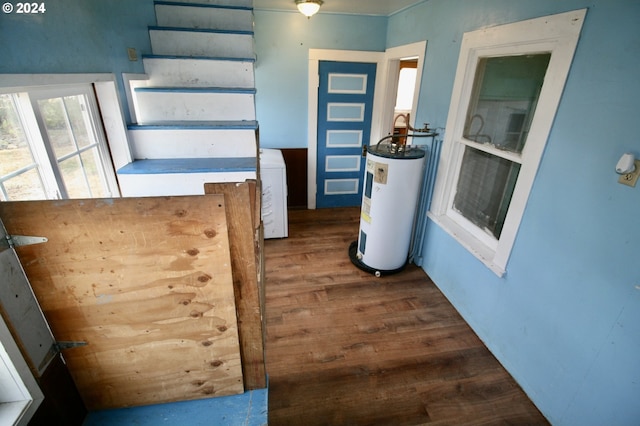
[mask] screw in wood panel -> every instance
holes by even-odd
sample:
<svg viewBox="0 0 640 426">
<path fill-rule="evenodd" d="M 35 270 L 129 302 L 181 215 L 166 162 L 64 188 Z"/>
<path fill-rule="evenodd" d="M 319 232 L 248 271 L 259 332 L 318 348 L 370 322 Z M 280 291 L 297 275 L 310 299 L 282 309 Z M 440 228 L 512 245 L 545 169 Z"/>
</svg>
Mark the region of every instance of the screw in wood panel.
<svg viewBox="0 0 640 426">
<path fill-rule="evenodd" d="M 640 176 L 640 160 L 635 160 L 635 169 L 633 172 L 621 175 L 618 181 L 620 183 L 631 187 L 635 187 L 637 181 Z"/>
<path fill-rule="evenodd" d="M 130 61 L 136 61 L 138 60 L 137 53 L 135 48 L 127 48 L 128 57 Z"/>
</svg>

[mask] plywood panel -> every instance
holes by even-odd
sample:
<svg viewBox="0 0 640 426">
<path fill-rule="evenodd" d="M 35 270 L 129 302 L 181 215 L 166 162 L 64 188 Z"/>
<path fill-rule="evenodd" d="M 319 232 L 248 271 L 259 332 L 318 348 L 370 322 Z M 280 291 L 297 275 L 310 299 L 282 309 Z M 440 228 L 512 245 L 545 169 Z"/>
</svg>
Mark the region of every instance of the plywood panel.
<svg viewBox="0 0 640 426">
<path fill-rule="evenodd" d="M 262 245 L 257 241 L 255 212 L 256 192 L 256 183 L 251 181 L 242 183 L 205 183 L 205 194 L 224 194 L 226 204 L 227 220 L 229 229 L 232 266 L 237 310 L 239 325 L 239 334 L 245 386 L 248 389 L 266 388 L 266 376 L 264 358 L 264 343 L 263 308 L 260 288 L 262 284 L 258 272 L 259 264 L 257 255 Z"/>
<path fill-rule="evenodd" d="M 93 200 L 40 201 L 0 204 L 0 216 L 10 234 L 46 236 L 49 241 L 40 245 L 21 247 L 16 250 L 57 341 L 85 341 L 88 345 L 63 351 L 69 368 L 88 409 L 96 409 L 140 405 L 241 393 L 243 389 L 224 196 L 207 196 Z"/>
</svg>

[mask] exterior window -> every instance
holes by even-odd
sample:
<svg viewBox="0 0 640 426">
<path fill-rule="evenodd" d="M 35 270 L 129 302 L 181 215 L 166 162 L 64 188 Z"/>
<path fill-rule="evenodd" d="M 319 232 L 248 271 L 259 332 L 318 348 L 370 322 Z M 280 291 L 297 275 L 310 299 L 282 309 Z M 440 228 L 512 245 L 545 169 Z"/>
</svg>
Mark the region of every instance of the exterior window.
<svg viewBox="0 0 640 426">
<path fill-rule="evenodd" d="M 460 144 L 465 146 L 460 168 L 460 174 L 453 202 L 453 209 L 493 237 L 499 240 L 514 190 L 522 160 L 522 153 L 551 55 L 544 54 L 487 58 L 481 58 L 478 62 L 471 99 Z"/>
<path fill-rule="evenodd" d="M 507 264 L 568 74 L 586 10 L 580 10 L 467 33 L 463 37 L 432 206 L 429 216 L 500 277 L 505 273 Z"/>
<path fill-rule="evenodd" d="M 114 174 L 97 110 L 95 99 L 91 85 L 60 89 L 38 90 L 0 95 L 0 199 L 4 201 L 68 198 L 89 198 L 117 196 L 118 192 Z"/>
</svg>

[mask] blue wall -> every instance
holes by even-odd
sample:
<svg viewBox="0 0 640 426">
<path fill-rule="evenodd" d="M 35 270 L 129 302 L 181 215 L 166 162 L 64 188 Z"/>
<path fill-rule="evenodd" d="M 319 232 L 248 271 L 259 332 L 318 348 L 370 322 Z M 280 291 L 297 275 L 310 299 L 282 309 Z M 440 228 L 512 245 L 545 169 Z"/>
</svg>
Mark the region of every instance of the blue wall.
<svg viewBox="0 0 640 426">
<path fill-rule="evenodd" d="M 147 27 L 156 23 L 153 0 L 138 1 L 124 0 L 56 0 L 45 2 L 46 12 L 42 14 L 0 14 L 0 73 L 16 74 L 21 73 L 114 73 L 118 82 L 124 111 L 128 111 L 123 90 L 121 73 L 140 73 L 144 71 L 140 56 L 151 52 L 150 43 Z M 136 48 L 139 60 L 134 62 L 128 60 L 127 48 Z"/>
<path fill-rule="evenodd" d="M 385 51 L 387 18 L 383 17 L 330 14 L 319 14 L 309 19 L 297 12 L 281 12 L 256 10 L 255 15 L 255 37 L 257 57 L 256 68 L 256 112 L 260 127 L 260 145 L 266 148 L 307 148 L 308 72 L 309 49 L 328 49 L 374 51 Z"/>
<path fill-rule="evenodd" d="M 389 19 L 387 48 L 428 39 L 417 122 L 430 122 L 435 127 L 445 127 L 462 34 L 479 28 L 582 8 L 589 8 L 572 68 L 504 278 L 498 278 L 434 223 L 429 223 L 423 267 L 553 424 L 563 425 L 636 425 L 640 423 L 640 359 L 640 223 L 640 185 L 634 189 L 618 184 L 614 168 L 619 156 L 630 150 L 640 157 L 640 136 L 635 126 L 638 120 L 640 52 L 640 2 L 632 0 L 543 0 L 514 2 L 509 0 L 431 0 Z"/>
</svg>

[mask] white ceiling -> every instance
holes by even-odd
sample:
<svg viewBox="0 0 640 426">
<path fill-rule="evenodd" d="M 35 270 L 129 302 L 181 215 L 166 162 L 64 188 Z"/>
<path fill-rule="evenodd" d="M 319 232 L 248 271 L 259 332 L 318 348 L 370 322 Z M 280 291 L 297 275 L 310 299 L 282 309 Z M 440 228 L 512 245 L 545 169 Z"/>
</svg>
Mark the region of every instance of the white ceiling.
<svg viewBox="0 0 640 426">
<path fill-rule="evenodd" d="M 335 13 L 388 16 L 415 4 L 420 3 L 427 0 L 324 0 L 324 4 L 322 5 L 319 13 Z M 253 5 L 255 10 L 273 10 L 296 11 L 295 0 L 254 0 Z"/>
</svg>

